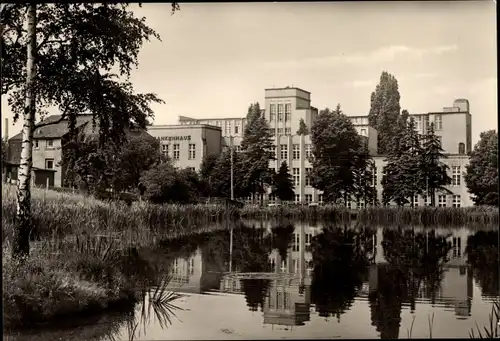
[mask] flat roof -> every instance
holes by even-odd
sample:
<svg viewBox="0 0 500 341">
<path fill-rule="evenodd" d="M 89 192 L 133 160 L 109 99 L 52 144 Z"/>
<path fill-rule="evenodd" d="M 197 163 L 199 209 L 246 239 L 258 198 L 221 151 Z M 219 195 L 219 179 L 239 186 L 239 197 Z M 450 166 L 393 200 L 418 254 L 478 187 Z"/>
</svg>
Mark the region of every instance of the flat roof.
<svg viewBox="0 0 500 341">
<path fill-rule="evenodd" d="M 296 87 L 280 87 L 278 88 L 266 88 L 265 91 L 276 90 L 287 90 L 291 89 L 298 90 L 304 92 L 308 94 L 312 94 L 310 92 L 300 88 Z"/>
<path fill-rule="evenodd" d="M 215 130 L 222 130 L 221 127 L 216 126 L 212 125 L 202 124 L 184 124 L 182 125 L 152 125 L 147 127 L 147 130 L 153 129 L 191 129 L 195 128 L 201 129 L 203 128 Z"/>
</svg>

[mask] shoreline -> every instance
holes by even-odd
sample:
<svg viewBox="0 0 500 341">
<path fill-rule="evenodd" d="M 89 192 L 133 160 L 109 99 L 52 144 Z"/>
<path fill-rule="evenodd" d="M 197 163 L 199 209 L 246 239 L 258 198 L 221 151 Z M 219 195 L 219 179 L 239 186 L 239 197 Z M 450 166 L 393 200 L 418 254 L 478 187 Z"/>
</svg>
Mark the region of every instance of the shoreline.
<svg viewBox="0 0 500 341">
<path fill-rule="evenodd" d="M 491 225 L 498 224 L 498 208 L 477 207 L 469 208 L 434 208 L 430 207 L 412 208 L 375 207 L 357 211 L 333 206 L 303 207 L 258 207 L 228 208 L 224 206 L 186 205 L 156 205 L 144 202 L 137 202 L 130 205 L 105 202 L 81 195 L 37 189 L 32 189 L 32 209 L 34 230 L 30 256 L 22 267 L 17 266 L 10 256 L 10 238 L 12 234 L 15 211 L 15 191 L 5 187 L 2 191 L 2 223 L 4 263 L 3 280 L 4 326 L 12 330 L 39 322 L 46 326 L 62 315 L 74 317 L 83 314 L 95 314 L 108 311 L 116 304 L 134 304 L 138 299 L 137 290 L 153 283 L 157 279 L 149 277 L 147 261 L 138 256 L 136 248 L 152 246 L 162 240 L 205 233 L 228 228 L 227 222 L 238 220 L 275 220 L 286 219 L 305 222 L 351 223 L 355 222 L 372 226 L 382 224 L 398 226 L 405 225 Z"/>
</svg>

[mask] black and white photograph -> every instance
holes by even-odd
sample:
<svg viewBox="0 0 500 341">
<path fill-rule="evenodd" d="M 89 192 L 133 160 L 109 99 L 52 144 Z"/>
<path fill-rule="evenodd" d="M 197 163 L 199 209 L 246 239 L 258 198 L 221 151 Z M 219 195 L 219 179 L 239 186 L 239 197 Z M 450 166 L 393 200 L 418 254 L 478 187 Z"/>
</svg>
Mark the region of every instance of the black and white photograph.
<svg viewBox="0 0 500 341">
<path fill-rule="evenodd" d="M 500 339 L 500 265 L 496 0 L 462 1 L 184 2 L 1 3 L 0 7 L 1 39 L 2 263 L 3 339 L 7 341 L 82 341 L 337 339 Z"/>
</svg>

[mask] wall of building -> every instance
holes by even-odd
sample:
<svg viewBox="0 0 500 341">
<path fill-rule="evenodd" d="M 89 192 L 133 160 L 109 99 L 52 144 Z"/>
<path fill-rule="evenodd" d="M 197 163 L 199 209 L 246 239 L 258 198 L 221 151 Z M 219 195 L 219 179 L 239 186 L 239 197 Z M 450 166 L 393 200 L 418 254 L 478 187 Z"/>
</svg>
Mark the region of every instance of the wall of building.
<svg viewBox="0 0 500 341">
<path fill-rule="evenodd" d="M 63 172 L 61 167 L 59 164 L 62 159 L 62 152 L 61 139 L 35 139 L 34 142 L 33 152 L 32 156 L 33 160 L 33 167 L 43 169 L 49 169 L 48 166 L 49 160 L 52 161 L 52 166 L 55 171 L 54 176 L 54 186 L 58 187 L 62 187 L 64 179 L 63 178 Z M 53 144 L 51 146 L 49 141 Z"/>
<path fill-rule="evenodd" d="M 204 155 L 212 153 L 218 153 L 221 149 L 221 130 L 217 127 L 205 125 L 159 125 L 148 127 L 148 133 L 159 140 L 161 145 L 162 151 L 172 159 L 176 167 L 183 168 L 191 168 L 198 172 Z"/>
</svg>

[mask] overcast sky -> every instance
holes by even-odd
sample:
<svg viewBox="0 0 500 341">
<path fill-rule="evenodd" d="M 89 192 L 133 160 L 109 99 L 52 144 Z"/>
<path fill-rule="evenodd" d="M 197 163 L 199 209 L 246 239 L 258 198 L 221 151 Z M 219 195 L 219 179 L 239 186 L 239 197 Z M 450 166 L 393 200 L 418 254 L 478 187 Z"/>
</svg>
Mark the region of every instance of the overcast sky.
<svg viewBox="0 0 500 341">
<path fill-rule="evenodd" d="M 443 2 L 395 2 L 281 3 L 231 3 L 181 4 L 181 10 L 172 16 L 170 4 L 151 3 L 133 7 L 138 16 L 145 16 L 149 25 L 161 35 L 162 41 L 148 42 L 141 51 L 139 68 L 132 76 L 137 92 L 156 92 L 167 104 L 155 105 L 155 124 L 175 124 L 179 115 L 198 117 L 225 117 L 244 116 L 250 103 L 254 101 L 264 102 L 264 88 L 274 87 L 296 86 L 311 92 L 312 105 L 321 109 L 340 103 L 346 115 L 363 115 L 368 113 L 371 95 L 383 70 L 393 73 L 399 81 L 402 108 L 415 113 L 441 110 L 445 106 L 451 106 L 455 98 L 468 98 L 471 105 L 473 142 L 477 142 L 480 131 L 497 128 L 497 103 L 496 22 L 495 3 L 491 1 Z M 2 98 L 2 117 L 11 117 L 5 98 Z M 8 128 L 10 137 L 21 130 L 21 122 Z"/>
</svg>

